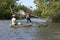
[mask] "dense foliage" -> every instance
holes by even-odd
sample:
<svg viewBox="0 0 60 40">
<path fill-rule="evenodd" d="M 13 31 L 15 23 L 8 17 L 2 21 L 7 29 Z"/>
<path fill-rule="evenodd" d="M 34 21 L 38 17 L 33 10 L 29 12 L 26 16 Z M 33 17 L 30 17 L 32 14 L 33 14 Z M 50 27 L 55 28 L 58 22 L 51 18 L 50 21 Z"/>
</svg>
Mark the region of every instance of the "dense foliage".
<svg viewBox="0 0 60 40">
<path fill-rule="evenodd" d="M 56 21 L 60 19 L 60 0 L 34 0 L 34 4 L 35 3 L 37 7 L 36 10 L 37 10 L 41 11 L 41 15 L 42 17 L 46 17 L 51 16 L 49 17 Z"/>
<path fill-rule="evenodd" d="M 10 15 L 11 8 L 14 8 L 14 5 L 15 1 L 13 0 L 1 0 L 0 3 L 0 19 L 10 19 L 11 13 Z"/>
<path fill-rule="evenodd" d="M 18 17 L 22 18 L 23 16 L 22 15 L 18 15 L 18 11 L 21 10 L 25 10 L 23 11 L 28 12 L 28 10 L 31 11 L 30 9 L 25 6 L 20 4 L 21 5 L 17 5 L 16 2 L 16 1 L 20 1 L 18 0 L 0 0 L 0 19 L 11 19 L 13 13 L 15 13 L 17 18 L 20 18 Z"/>
</svg>

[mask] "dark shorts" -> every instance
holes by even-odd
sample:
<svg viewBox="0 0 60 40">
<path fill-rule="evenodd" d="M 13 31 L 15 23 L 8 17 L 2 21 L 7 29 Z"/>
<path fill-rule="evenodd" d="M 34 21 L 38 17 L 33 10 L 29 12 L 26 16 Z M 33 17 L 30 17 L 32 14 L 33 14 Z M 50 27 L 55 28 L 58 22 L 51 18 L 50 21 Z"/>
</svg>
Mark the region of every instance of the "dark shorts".
<svg viewBox="0 0 60 40">
<path fill-rule="evenodd" d="M 30 21 L 31 22 L 30 18 L 27 18 L 27 22 Z"/>
</svg>

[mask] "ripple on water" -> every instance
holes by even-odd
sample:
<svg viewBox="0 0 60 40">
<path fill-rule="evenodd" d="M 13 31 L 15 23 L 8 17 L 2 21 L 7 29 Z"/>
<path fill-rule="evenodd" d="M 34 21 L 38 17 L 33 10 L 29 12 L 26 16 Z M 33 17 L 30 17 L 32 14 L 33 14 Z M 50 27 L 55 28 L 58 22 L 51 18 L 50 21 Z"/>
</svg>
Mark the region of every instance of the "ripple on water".
<svg viewBox="0 0 60 40">
<path fill-rule="evenodd" d="M 39 27 L 41 28 L 33 26 L 29 27 L 21 27 L 14 29 L 13 29 L 9 26 L 10 22 L 11 21 L 0 21 L 0 40 L 60 40 L 60 26 L 59 28 L 58 24 L 53 24 L 47 27 Z"/>
</svg>

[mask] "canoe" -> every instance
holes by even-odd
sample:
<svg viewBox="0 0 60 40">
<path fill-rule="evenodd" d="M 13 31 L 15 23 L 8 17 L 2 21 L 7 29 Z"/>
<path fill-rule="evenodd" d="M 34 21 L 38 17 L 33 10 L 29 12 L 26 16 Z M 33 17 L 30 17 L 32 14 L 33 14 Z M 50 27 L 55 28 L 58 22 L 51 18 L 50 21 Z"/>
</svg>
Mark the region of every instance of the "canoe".
<svg viewBox="0 0 60 40">
<path fill-rule="evenodd" d="M 32 26 L 32 23 L 23 23 L 19 25 L 11 25 L 11 27 L 27 27 Z"/>
</svg>

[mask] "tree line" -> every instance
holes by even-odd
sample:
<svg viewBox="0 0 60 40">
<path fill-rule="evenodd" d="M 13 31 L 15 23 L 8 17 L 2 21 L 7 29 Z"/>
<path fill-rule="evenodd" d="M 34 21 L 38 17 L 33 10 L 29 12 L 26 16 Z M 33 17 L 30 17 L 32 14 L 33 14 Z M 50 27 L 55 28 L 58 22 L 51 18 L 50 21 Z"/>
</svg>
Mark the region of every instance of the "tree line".
<svg viewBox="0 0 60 40">
<path fill-rule="evenodd" d="M 16 14 L 16 18 L 19 19 L 19 18 L 23 18 L 25 17 L 21 15 L 19 16 L 17 12 L 20 10 L 25 10 L 23 11 L 27 12 L 32 10 L 30 9 L 25 6 L 20 4 L 21 5 L 17 5 L 16 2 L 16 1 L 20 1 L 18 0 L 0 0 L 0 19 L 11 19 L 12 18 L 12 14 L 15 13 Z"/>
<path fill-rule="evenodd" d="M 40 11 L 37 13 L 40 14 L 41 17 L 44 18 L 48 17 L 52 19 L 52 22 L 60 22 L 59 19 L 60 21 L 60 0 L 34 0 L 34 2 L 36 5 L 36 11 Z"/>
<path fill-rule="evenodd" d="M 59 19 L 60 21 L 60 0 L 34 0 L 34 2 L 36 5 L 36 9 L 34 10 L 32 10 L 23 5 L 17 5 L 16 2 L 17 1 L 19 0 L 0 0 L 0 19 L 11 19 L 12 18 L 12 14 L 15 13 L 16 14 L 16 18 L 19 19 L 24 18 L 26 16 L 18 15 L 17 11 L 18 12 L 20 10 L 24 10 L 24 12 L 29 13 L 27 12 L 32 13 L 42 18 L 48 18 L 48 16 L 51 20 L 52 18 L 52 22 L 60 22 Z M 15 12 L 12 12 L 13 11 Z"/>
</svg>

